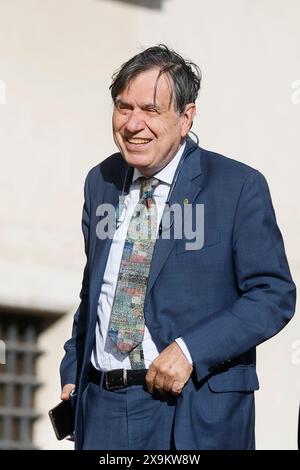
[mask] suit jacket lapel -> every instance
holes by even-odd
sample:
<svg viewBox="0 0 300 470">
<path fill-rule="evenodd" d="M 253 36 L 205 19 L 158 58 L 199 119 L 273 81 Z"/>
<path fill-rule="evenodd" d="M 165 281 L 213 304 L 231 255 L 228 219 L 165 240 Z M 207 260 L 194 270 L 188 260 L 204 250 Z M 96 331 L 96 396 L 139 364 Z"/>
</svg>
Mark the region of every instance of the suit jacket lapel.
<svg viewBox="0 0 300 470">
<path fill-rule="evenodd" d="M 198 146 L 194 151 L 192 148 L 195 144 L 188 139 L 184 155 L 190 154 L 186 158 L 179 173 L 177 181 L 170 199 L 170 206 L 176 203 L 183 207 L 183 202 L 186 198 L 191 205 L 202 189 L 201 177 L 202 175 L 200 162 L 201 158 L 201 150 Z M 149 294 L 159 274 L 176 242 L 175 238 L 165 239 L 161 237 L 157 239 L 155 246 L 147 285 L 146 298 Z"/>
</svg>

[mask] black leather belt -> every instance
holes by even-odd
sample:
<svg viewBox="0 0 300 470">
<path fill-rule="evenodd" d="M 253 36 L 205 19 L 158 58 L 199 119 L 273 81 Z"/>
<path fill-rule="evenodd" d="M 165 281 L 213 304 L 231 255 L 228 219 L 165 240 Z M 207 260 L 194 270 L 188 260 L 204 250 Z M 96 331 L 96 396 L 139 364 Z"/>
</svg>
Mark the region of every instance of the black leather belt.
<svg viewBox="0 0 300 470">
<path fill-rule="evenodd" d="M 148 369 L 139 369 L 135 370 L 125 369 L 115 369 L 110 371 L 102 372 L 98 370 L 91 365 L 89 372 L 89 381 L 98 385 L 99 385 L 103 374 L 104 374 L 103 381 L 103 385 L 107 390 L 111 390 L 123 388 L 132 385 L 145 385 L 145 377 L 147 373 Z"/>
</svg>

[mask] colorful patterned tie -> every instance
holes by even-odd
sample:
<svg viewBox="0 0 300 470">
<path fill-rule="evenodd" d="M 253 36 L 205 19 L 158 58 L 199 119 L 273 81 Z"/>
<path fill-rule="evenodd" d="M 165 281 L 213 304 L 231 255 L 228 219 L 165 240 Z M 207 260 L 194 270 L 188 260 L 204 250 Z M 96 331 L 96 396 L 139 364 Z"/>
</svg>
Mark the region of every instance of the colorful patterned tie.
<svg viewBox="0 0 300 470">
<path fill-rule="evenodd" d="M 133 369 L 145 368 L 142 344 L 145 323 L 144 318 L 144 303 L 148 277 L 154 247 L 156 239 L 157 227 L 157 210 L 155 201 L 153 195 L 155 188 L 159 183 L 159 180 L 153 177 L 149 178 L 141 177 L 140 195 L 141 194 L 139 202 L 135 209 L 128 228 L 122 256 L 112 310 L 109 330 L 108 334 L 111 339 L 116 345 L 117 349 L 124 354 L 129 354 L 130 363 Z"/>
</svg>

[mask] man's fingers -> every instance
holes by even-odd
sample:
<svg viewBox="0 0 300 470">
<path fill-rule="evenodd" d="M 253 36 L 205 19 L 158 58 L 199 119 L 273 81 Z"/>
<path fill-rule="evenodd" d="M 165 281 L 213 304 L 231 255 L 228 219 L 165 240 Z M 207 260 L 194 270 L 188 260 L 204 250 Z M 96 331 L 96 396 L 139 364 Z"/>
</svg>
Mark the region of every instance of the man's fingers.
<svg viewBox="0 0 300 470">
<path fill-rule="evenodd" d="M 180 395 L 185 384 L 186 383 L 175 381 L 174 380 L 174 384 L 173 382 L 171 393 L 176 396 Z"/>
<path fill-rule="evenodd" d="M 68 400 L 71 392 L 75 387 L 75 384 L 67 384 L 63 387 L 61 395 L 61 400 Z"/>
<path fill-rule="evenodd" d="M 148 389 L 151 394 L 153 391 L 154 385 L 154 381 L 156 374 L 157 373 L 155 368 L 150 366 L 146 375 L 146 378 L 145 378 Z"/>
<path fill-rule="evenodd" d="M 155 390 L 164 395 L 166 392 L 170 392 L 176 395 L 180 395 L 185 384 L 190 378 L 193 368 L 176 342 L 172 342 L 168 347 L 163 350 L 150 366 L 146 377 L 146 381 L 150 394 Z"/>
<path fill-rule="evenodd" d="M 165 377 L 164 384 L 164 390 L 168 391 L 168 392 L 172 391 L 173 383 L 174 383 L 174 379 L 169 379 Z"/>
<path fill-rule="evenodd" d="M 164 376 L 157 374 L 154 381 L 154 386 L 155 390 L 157 390 L 161 395 L 165 395 L 166 393 L 165 385 L 164 380 Z"/>
</svg>

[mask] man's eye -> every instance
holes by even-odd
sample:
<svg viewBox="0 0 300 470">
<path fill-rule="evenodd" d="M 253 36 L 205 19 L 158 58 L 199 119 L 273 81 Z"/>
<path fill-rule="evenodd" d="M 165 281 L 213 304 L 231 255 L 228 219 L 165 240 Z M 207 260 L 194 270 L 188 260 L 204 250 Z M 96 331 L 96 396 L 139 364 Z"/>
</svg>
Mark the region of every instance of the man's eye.
<svg viewBox="0 0 300 470">
<path fill-rule="evenodd" d="M 128 111 L 130 109 L 125 105 L 118 105 L 117 108 L 117 110 L 124 112 L 124 111 Z"/>
</svg>

